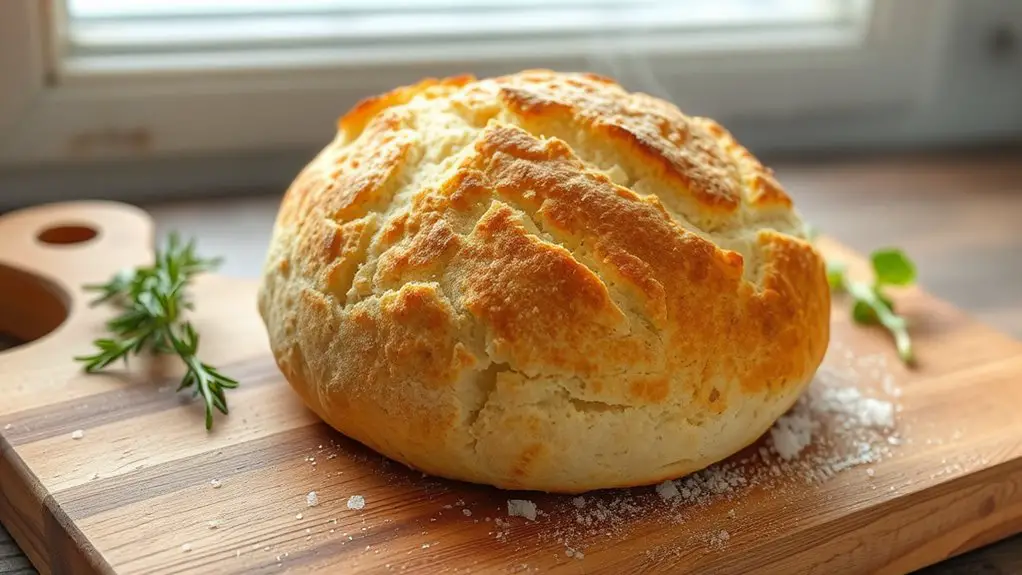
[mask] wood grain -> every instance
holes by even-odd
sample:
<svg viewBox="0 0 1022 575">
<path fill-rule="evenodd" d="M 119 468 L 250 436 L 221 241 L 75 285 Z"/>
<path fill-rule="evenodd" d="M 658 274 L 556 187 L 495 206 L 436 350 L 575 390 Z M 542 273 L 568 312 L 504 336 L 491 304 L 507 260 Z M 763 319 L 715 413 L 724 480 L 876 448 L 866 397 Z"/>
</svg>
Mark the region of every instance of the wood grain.
<svg viewBox="0 0 1022 575">
<path fill-rule="evenodd" d="M 86 549 L 85 556 L 63 560 L 70 565 L 87 565 L 90 552 L 128 562 L 137 571 L 160 564 L 161 571 L 200 570 L 229 561 L 232 569 L 279 570 L 275 555 L 286 553 L 281 566 L 322 566 L 323 555 L 343 556 L 360 566 L 379 565 L 365 556 L 394 555 L 394 541 L 419 533 L 396 530 L 381 506 L 412 518 L 424 543 L 445 533 L 439 547 L 405 549 L 412 566 L 452 567 L 451 554 L 483 550 L 505 560 L 531 557 L 531 537 L 543 537 L 514 525 L 511 539 L 502 546 L 474 538 L 474 526 L 442 508 L 465 498 L 490 517 L 505 516 L 478 488 L 427 481 L 385 462 L 314 423 L 267 435 L 239 428 L 226 444 L 218 431 L 215 447 L 160 456 L 159 432 L 127 454 L 123 443 L 140 429 L 177 429 L 173 441 L 188 443 L 199 416 L 170 393 L 152 393 L 174 377 L 144 373 L 99 384 L 78 378 L 61 389 L 66 395 L 55 413 L 19 385 L 19 401 L 27 402 L 30 424 L 18 430 L 16 450 L 36 444 L 35 458 L 42 460 L 60 449 L 70 450 L 81 470 L 70 474 L 48 461 L 47 480 L 61 493 L 33 509 L 23 504 L 37 495 L 9 487 L 7 463 L 0 475 L 0 519 L 16 514 L 43 526 L 40 532 L 23 531 L 17 535 L 45 572 L 52 556 L 80 549 L 74 541 L 120 539 L 115 548 Z M 884 244 L 905 245 L 919 264 L 924 286 L 1003 330 L 1022 336 L 1022 264 L 1022 235 L 1015 231 L 1022 211 L 1022 158 L 1017 156 L 832 164 L 778 170 L 806 215 L 826 231 L 862 251 Z M 993 541 L 1018 529 L 1017 471 L 999 464 L 994 478 L 970 467 L 934 487 L 923 469 L 903 481 L 894 467 L 876 468 L 877 477 L 899 490 L 893 501 L 864 497 L 855 509 L 842 510 L 854 533 L 878 523 L 886 534 L 883 561 L 895 573 Z M 953 391 L 966 384 L 977 394 L 1011 363 L 979 370 L 972 359 L 1016 353 L 1014 342 L 994 335 L 952 308 L 918 293 L 907 298 L 928 368 L 948 371 L 950 376 L 901 381 L 904 389 L 935 389 L 919 407 L 963 418 L 959 404 L 1002 413 L 1008 401 L 956 401 Z M 161 231 L 177 229 L 199 236 L 204 250 L 228 256 L 227 274 L 252 278 L 258 270 L 277 200 L 269 196 L 175 203 L 149 207 Z M 725 550 L 730 562 L 710 565 L 739 569 L 746 548 L 773 557 L 786 552 L 799 561 L 816 549 L 840 549 L 840 535 L 816 523 L 795 522 L 781 545 L 758 540 L 765 524 L 780 534 L 786 523 L 747 508 L 760 500 L 751 496 L 740 509 Z M 327 508 L 327 502 L 296 520 L 307 487 L 340 501 L 356 491 L 370 493 L 376 488 L 361 516 L 372 528 L 351 533 L 360 543 L 343 541 L 341 528 L 310 523 Z M 930 567 L 926 573 L 1019 572 L 1018 543 L 1011 539 Z M 288 395 L 272 395 L 274 373 L 258 360 L 235 357 L 229 369 L 245 378 L 262 409 L 241 416 L 279 423 L 282 412 L 269 406 Z M 648 548 L 669 549 L 647 568 L 712 561 L 704 543 L 668 541 Z M 121 466 L 116 473 L 93 480 L 83 469 L 93 461 L 92 449 L 72 444 L 68 434 L 79 426 L 87 430 L 85 439 L 117 446 L 94 466 Z M 587 553 L 584 562 L 548 561 L 574 571 L 600 561 L 611 569 L 627 556 L 618 543 Z M 823 491 L 796 507 L 795 519 L 828 512 L 841 492 Z M 1016 449 L 982 433 L 971 441 L 1008 462 Z M 888 350 L 882 335 L 851 330 L 853 341 L 866 337 L 863 349 Z M 962 456 L 974 448 L 945 442 L 935 450 L 944 459 Z M 214 509 L 232 519 L 214 531 L 204 521 Z M 229 478 L 208 505 L 208 476 Z M 937 520 L 943 514 L 966 517 L 972 527 L 962 528 Z M 198 534 L 189 553 L 179 549 L 180 532 Z M 135 534 L 154 512 L 177 513 Z M 150 544 L 170 545 L 160 554 L 137 557 Z M 922 541 L 903 536 L 906 524 L 924 532 Z M 940 425 L 932 422 L 916 430 L 931 439 Z M 34 375 L 47 379 L 63 373 L 50 365 Z M 852 541 L 871 549 L 873 530 Z M 555 501 L 529 496 L 552 511 L 560 509 Z M 0 538 L 0 573 L 7 569 L 4 544 Z M 234 552 L 257 554 L 235 565 Z M 64 518 L 45 511 L 55 505 L 66 509 Z M 647 544 L 660 531 L 639 532 Z M 724 520 L 711 509 L 703 521 Z M 257 505 L 245 507 L 253 493 L 261 495 Z M 63 528 L 71 519 L 86 531 Z M 73 418 L 58 418 L 70 408 L 76 408 Z M 194 508 L 180 509 L 182 500 L 195 502 Z M 688 533 L 697 531 L 697 522 L 683 526 Z M 827 565 L 840 571 L 840 558 Z M 317 456 L 316 468 L 303 458 Z M 372 482 L 386 476 L 387 487 Z M 914 504 L 924 493 L 926 504 Z"/>
</svg>

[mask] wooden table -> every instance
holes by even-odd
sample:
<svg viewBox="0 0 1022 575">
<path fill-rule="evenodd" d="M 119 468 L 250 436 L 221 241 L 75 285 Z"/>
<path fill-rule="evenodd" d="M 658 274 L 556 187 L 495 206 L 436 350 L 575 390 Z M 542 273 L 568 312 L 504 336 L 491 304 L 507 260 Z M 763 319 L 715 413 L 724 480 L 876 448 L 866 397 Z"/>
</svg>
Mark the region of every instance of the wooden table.
<svg viewBox="0 0 1022 575">
<path fill-rule="evenodd" d="M 1005 150 L 994 152 L 908 156 L 885 159 L 831 160 L 809 164 L 780 161 L 772 162 L 805 217 L 829 235 L 864 253 L 885 244 L 902 247 L 917 261 L 923 286 L 930 292 L 953 303 L 996 328 L 1022 339 L 1022 150 Z M 171 229 L 198 238 L 202 253 L 226 256 L 223 274 L 255 278 L 259 272 L 280 193 L 274 194 L 184 200 L 144 205 L 157 221 L 160 236 Z M 941 563 L 923 571 L 928 575 L 948 573 L 1022 573 L 1022 535 Z M 0 527 L 0 575 L 35 573 L 4 530 Z"/>
</svg>

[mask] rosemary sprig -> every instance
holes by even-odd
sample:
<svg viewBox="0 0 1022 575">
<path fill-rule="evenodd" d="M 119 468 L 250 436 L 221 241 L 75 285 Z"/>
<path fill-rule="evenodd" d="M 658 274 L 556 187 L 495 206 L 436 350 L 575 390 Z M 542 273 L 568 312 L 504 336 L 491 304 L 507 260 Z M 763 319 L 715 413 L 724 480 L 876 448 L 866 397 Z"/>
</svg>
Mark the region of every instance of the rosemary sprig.
<svg viewBox="0 0 1022 575">
<path fill-rule="evenodd" d="M 156 353 L 177 353 L 187 369 L 177 391 L 193 387 L 193 395 L 202 397 L 205 404 L 205 424 L 207 431 L 213 427 L 213 409 L 229 414 L 224 390 L 236 388 L 238 383 L 197 358 L 199 337 L 192 325 L 183 319 L 184 312 L 194 308 L 185 291 L 188 284 L 195 274 L 215 269 L 221 260 L 200 258 L 195 251 L 194 241 L 182 244 L 176 234 L 170 234 L 166 250 L 157 250 L 154 264 L 121 271 L 106 283 L 83 286 L 88 291 L 96 292 L 98 296 L 91 304 L 111 303 L 121 309 L 120 313 L 105 324 L 111 336 L 93 341 L 97 352 L 91 355 L 74 357 L 84 363 L 86 372 L 95 373 L 121 359 L 127 363 L 129 355 L 138 355 L 144 351 Z"/>
</svg>

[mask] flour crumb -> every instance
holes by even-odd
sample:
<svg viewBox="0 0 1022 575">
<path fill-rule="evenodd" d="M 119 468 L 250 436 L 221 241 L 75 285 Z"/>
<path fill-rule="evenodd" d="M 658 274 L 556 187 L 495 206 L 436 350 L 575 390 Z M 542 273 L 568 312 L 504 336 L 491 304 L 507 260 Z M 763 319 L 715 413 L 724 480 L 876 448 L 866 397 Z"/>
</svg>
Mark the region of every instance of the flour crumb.
<svg viewBox="0 0 1022 575">
<path fill-rule="evenodd" d="M 581 496 L 577 496 L 572 499 L 572 503 L 576 508 L 581 509 L 585 507 L 586 503 L 585 498 Z"/>
<path fill-rule="evenodd" d="M 222 486 L 222 482 L 219 480 L 214 478 L 210 480 L 210 486 L 214 489 L 218 489 Z"/>
<path fill-rule="evenodd" d="M 71 438 L 74 440 L 79 440 L 83 438 L 84 436 L 84 430 L 80 429 L 76 430 L 71 433 Z"/>
<path fill-rule="evenodd" d="M 730 534 L 725 530 L 721 530 L 721 531 L 714 533 L 709 537 L 708 542 L 709 546 L 714 549 L 721 549 L 725 547 L 730 538 Z"/>
<path fill-rule="evenodd" d="M 467 517 L 469 517 L 472 515 L 472 511 L 471 510 L 467 508 L 463 508 L 462 511 L 463 515 Z"/>
<path fill-rule="evenodd" d="M 770 431 L 770 435 L 774 448 L 783 461 L 790 461 L 800 454 L 812 441 L 813 422 L 804 406 L 799 406 L 792 412 L 779 418 Z"/>
<path fill-rule="evenodd" d="M 680 494 L 674 481 L 668 480 L 657 485 L 655 489 L 658 494 L 662 499 L 669 500 L 679 496 Z"/>
<path fill-rule="evenodd" d="M 863 425 L 874 427 L 890 428 L 894 426 L 894 405 L 890 402 L 869 398 L 864 398 L 861 402 L 858 414 Z"/>
<path fill-rule="evenodd" d="M 4 428 L 5 431 L 8 430 L 12 429 L 12 424 L 9 424 L 9 423 L 5 425 Z"/>
<path fill-rule="evenodd" d="M 91 480 L 96 480 L 100 478 L 100 475 L 97 471 L 96 473 L 93 473 L 91 477 Z"/>
<path fill-rule="evenodd" d="M 365 506 L 365 498 L 361 495 L 352 495 L 347 501 L 347 505 L 348 509 L 357 510 L 362 510 Z"/>
<path fill-rule="evenodd" d="M 867 468 L 866 471 L 867 476 L 872 477 L 876 476 L 875 475 L 875 470 L 872 468 Z"/>
<path fill-rule="evenodd" d="M 210 530 L 214 530 L 218 529 L 221 524 L 222 523 L 218 520 L 213 520 L 208 522 L 208 527 Z"/>
<path fill-rule="evenodd" d="M 181 548 L 182 552 L 190 552 L 192 549 L 192 545 L 189 543 L 185 543 L 181 545 Z"/>
<path fill-rule="evenodd" d="M 295 517 L 296 520 L 302 520 L 303 518 L 303 514 L 301 513 L 297 513 Z"/>
<path fill-rule="evenodd" d="M 310 491 L 306 497 L 306 502 L 308 507 L 315 507 L 319 505 L 318 495 L 316 491 Z"/>
<path fill-rule="evenodd" d="M 522 517 L 531 521 L 535 521 L 537 514 L 537 509 L 534 502 L 527 500 L 507 500 L 508 515 L 513 517 L 515 516 Z"/>
</svg>

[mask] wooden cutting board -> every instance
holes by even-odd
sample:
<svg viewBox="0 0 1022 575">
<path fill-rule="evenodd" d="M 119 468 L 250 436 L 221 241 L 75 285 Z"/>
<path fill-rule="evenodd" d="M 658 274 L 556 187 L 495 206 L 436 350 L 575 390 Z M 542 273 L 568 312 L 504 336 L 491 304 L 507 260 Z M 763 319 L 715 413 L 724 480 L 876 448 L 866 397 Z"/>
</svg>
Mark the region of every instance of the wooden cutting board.
<svg viewBox="0 0 1022 575">
<path fill-rule="evenodd" d="M 825 365 L 793 418 L 813 421 L 812 443 L 789 461 L 772 451 L 770 437 L 710 470 L 670 485 L 593 493 L 580 498 L 499 490 L 423 477 L 332 432 L 305 409 L 275 368 L 255 305 L 255 282 L 207 275 L 196 284 L 194 322 L 203 337 L 200 355 L 242 382 L 229 396 L 232 413 L 205 432 L 201 406 L 174 392 L 178 370 L 172 361 L 133 362 L 131 370 L 85 376 L 71 357 L 88 351 L 110 309 L 86 307 L 80 284 L 104 280 L 124 266 L 150 261 L 153 225 L 141 211 L 114 203 L 73 203 L 38 208 L 0 217 L 0 331 L 32 342 L 0 354 L 0 519 L 42 572 L 190 573 L 363 572 L 522 572 L 903 573 L 1022 531 L 1022 345 L 973 321 L 946 304 L 914 289 L 899 295 L 898 304 L 911 321 L 920 367 L 911 371 L 898 364 L 885 333 L 850 325 L 845 301 L 835 301 L 833 340 Z M 508 499 L 532 500 L 540 511 L 535 520 L 508 516 Z M 862 260 L 832 242 L 822 241 L 826 254 L 862 265 Z M 363 509 L 348 508 L 352 495 L 364 498 Z M 307 495 L 315 490 L 319 505 L 308 506 Z"/>
</svg>

